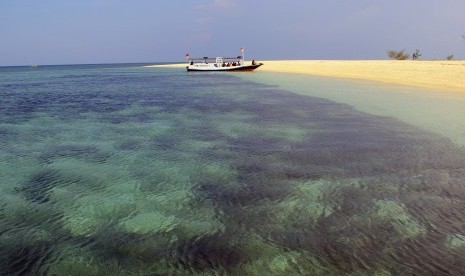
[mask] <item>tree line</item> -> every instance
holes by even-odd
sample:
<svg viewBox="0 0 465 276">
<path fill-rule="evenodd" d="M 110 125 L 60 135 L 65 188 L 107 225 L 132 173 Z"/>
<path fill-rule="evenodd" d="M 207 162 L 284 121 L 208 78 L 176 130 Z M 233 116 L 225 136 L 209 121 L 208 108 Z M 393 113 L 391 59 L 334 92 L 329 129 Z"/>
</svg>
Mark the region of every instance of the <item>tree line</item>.
<svg viewBox="0 0 465 276">
<path fill-rule="evenodd" d="M 405 50 L 406 49 L 404 49 L 399 51 L 393 50 L 388 50 L 387 53 L 389 57 L 389 58 L 397 60 L 405 60 L 410 59 L 410 54 L 406 53 Z M 416 49 L 415 53 L 412 54 L 412 59 L 415 60 L 419 60 L 421 56 L 420 50 L 418 49 Z M 452 60 L 454 59 L 454 55 L 450 55 L 446 57 L 446 60 Z M 460 36 L 464 39 L 464 43 L 465 41 L 465 35 Z"/>
<path fill-rule="evenodd" d="M 409 54 L 405 52 L 406 50 L 404 49 L 399 51 L 393 50 L 388 50 L 387 53 L 389 58 L 397 60 L 406 60 L 410 59 L 410 54 Z M 417 50 L 412 54 L 412 60 L 419 60 L 421 56 L 421 53 L 419 49 L 415 49 Z M 452 60 L 454 59 L 454 55 L 450 55 L 446 57 L 446 60 Z"/>
</svg>

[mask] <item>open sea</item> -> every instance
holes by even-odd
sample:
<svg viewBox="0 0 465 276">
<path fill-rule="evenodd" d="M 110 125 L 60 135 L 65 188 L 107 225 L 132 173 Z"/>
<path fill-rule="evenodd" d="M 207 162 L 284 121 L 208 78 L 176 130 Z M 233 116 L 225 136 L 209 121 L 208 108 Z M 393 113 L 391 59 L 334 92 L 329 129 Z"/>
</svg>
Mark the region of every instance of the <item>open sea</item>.
<svg viewBox="0 0 465 276">
<path fill-rule="evenodd" d="M 261 72 L 243 73 L 188 73 L 182 68 L 149 68 L 134 64 L 115 64 L 0 68 L 0 275 L 384 275 L 465 275 L 465 126 L 465 99 L 434 98 L 432 92 L 373 83 Z M 443 113 L 456 120 L 447 121 L 438 115 Z"/>
</svg>

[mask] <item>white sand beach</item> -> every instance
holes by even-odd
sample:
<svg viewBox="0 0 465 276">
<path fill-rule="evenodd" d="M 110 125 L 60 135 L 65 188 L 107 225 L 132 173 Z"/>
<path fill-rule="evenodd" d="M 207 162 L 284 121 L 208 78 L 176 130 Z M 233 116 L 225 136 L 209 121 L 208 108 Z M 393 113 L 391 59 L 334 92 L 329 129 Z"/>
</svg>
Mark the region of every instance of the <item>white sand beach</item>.
<svg viewBox="0 0 465 276">
<path fill-rule="evenodd" d="M 420 61 L 372 60 L 297 60 L 288 60 L 284 61 L 265 61 L 265 66 L 261 67 L 260 70 L 277 72 L 307 74 L 323 76 L 359 79 L 406 85 L 443 90 L 465 92 L 465 61 Z"/>
<path fill-rule="evenodd" d="M 465 61 L 448 61 L 444 60 L 430 61 L 415 61 L 409 60 L 405 61 L 389 60 L 278 60 L 271 60 L 267 61 L 259 61 L 265 64 L 257 70 L 262 71 L 301 74 L 305 74 L 323 76 L 366 80 L 405 85 L 441 90 L 460 92 L 465 92 Z M 186 64 L 169 64 L 167 65 L 154 65 L 148 67 L 171 67 L 178 68 L 186 66 Z"/>
</svg>

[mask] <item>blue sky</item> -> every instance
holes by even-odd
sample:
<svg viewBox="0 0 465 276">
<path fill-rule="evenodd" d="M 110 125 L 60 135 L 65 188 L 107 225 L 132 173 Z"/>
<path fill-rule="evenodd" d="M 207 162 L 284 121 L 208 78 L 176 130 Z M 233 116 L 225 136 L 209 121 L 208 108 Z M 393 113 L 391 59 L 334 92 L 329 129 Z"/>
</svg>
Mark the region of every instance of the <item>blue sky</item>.
<svg viewBox="0 0 465 276">
<path fill-rule="evenodd" d="M 201 55 L 219 56 L 239 54 L 239 47 L 246 47 L 246 59 L 387 59 L 386 50 L 405 50 L 411 53 L 420 48 L 423 59 L 444 59 L 449 55 L 454 55 L 456 59 L 465 59 L 465 40 L 460 36 L 465 35 L 465 0 L 290 0 L 40 0 L 0 0 L 0 65 L 56 64 L 182 61 L 186 52 L 194 56 Z"/>
</svg>

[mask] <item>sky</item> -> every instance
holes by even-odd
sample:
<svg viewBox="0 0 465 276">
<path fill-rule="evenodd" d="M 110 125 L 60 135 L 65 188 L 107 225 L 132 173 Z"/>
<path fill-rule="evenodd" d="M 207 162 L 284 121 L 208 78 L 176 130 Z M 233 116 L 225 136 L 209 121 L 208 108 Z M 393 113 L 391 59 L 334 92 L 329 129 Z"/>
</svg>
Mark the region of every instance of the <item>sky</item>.
<svg viewBox="0 0 465 276">
<path fill-rule="evenodd" d="M 240 55 L 239 49 L 244 46 L 246 59 L 266 60 L 277 59 L 388 59 L 387 50 L 406 50 L 409 54 L 419 49 L 423 59 L 444 59 L 451 54 L 456 59 L 465 59 L 465 5 L 465 0 L 255 0 L 26 0 L 0 0 L 0 66 L 20 65 L 122 63 L 182 62 L 187 52 L 194 56 L 223 56 Z"/>
</svg>

